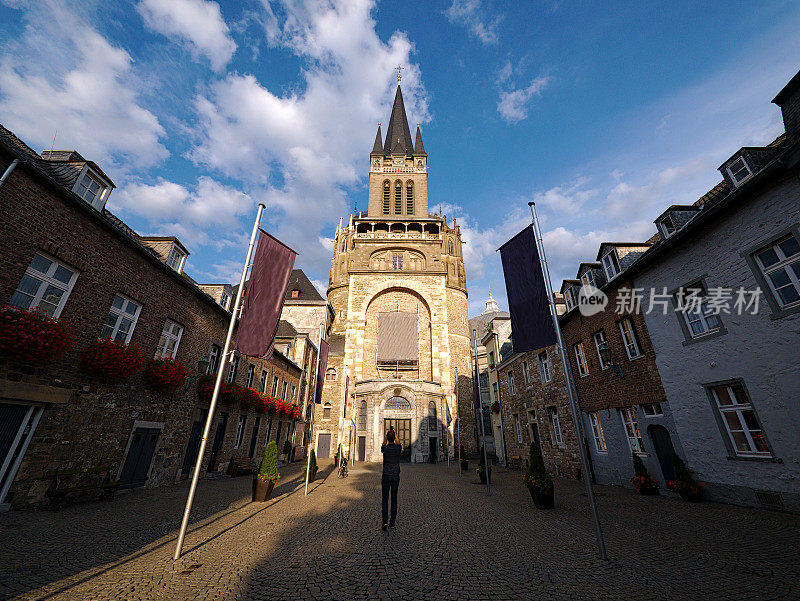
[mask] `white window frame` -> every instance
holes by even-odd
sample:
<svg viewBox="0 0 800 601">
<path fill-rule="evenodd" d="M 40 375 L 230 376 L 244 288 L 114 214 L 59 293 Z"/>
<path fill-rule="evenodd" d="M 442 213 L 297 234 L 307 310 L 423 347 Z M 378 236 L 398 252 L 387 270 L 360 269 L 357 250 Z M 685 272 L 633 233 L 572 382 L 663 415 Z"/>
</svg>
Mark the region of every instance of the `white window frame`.
<svg viewBox="0 0 800 601">
<path fill-rule="evenodd" d="M 215 375 L 219 369 L 219 365 L 222 348 L 218 345 L 212 342 L 209 348 L 209 363 L 207 369 L 207 375 Z"/>
<path fill-rule="evenodd" d="M 223 308 L 228 310 L 230 309 L 230 305 L 232 298 L 230 294 L 225 291 L 224 290 L 221 294 L 220 304 Z"/>
<path fill-rule="evenodd" d="M 228 366 L 228 372 L 226 376 L 226 382 L 231 383 L 235 383 L 236 377 L 238 376 L 238 372 L 240 361 L 240 356 L 238 353 L 234 352 Z"/>
<path fill-rule="evenodd" d="M 598 412 L 588 413 L 592 431 L 596 450 L 600 453 L 607 453 L 607 445 L 605 440 L 604 433 Z"/>
<path fill-rule="evenodd" d="M 534 442 L 535 440 L 533 430 L 533 426 L 538 426 L 535 409 L 527 409 L 527 423 L 530 442 Z"/>
<path fill-rule="evenodd" d="M 188 254 L 180 249 L 174 242 L 166 259 L 166 264 L 177 272 L 182 273 Z"/>
<path fill-rule="evenodd" d="M 62 311 L 77 279 L 79 272 L 73 268 L 69 267 L 63 263 L 41 252 L 36 252 L 24 275 L 39 281 L 39 285 L 35 293 L 28 306 L 14 305 L 20 308 L 29 309 L 35 309 L 39 307 L 43 297 L 49 286 L 56 288 L 63 291 L 61 297 L 52 314 L 53 318 L 58 318 Z M 46 273 L 41 272 L 32 266 L 36 256 L 51 262 Z M 65 283 L 53 277 L 59 267 L 70 272 L 69 282 Z M 19 294 L 29 297 L 29 293 L 21 292 Z M 19 290 L 19 283 L 14 293 L 15 295 Z"/>
<path fill-rule="evenodd" d="M 546 384 L 552 381 L 552 366 L 549 355 L 548 351 L 543 351 L 537 355 L 539 366 L 540 375 L 542 384 Z M 544 359 L 541 357 L 544 356 Z"/>
<path fill-rule="evenodd" d="M 601 262 L 608 281 L 610 281 L 616 277 L 621 273 L 621 267 L 616 249 L 612 248 L 609 252 L 602 256 Z"/>
<path fill-rule="evenodd" d="M 679 230 L 674 221 L 671 214 L 667 214 L 659 221 L 658 225 L 664 238 L 668 238 L 669 237 Z M 671 232 L 669 227 L 667 227 L 667 223 L 671 228 Z"/>
<path fill-rule="evenodd" d="M 278 390 L 279 381 L 279 377 L 274 375 L 271 390 L 271 395 L 272 397 L 276 397 Z"/>
<path fill-rule="evenodd" d="M 630 317 L 625 317 L 618 322 L 626 352 L 629 360 L 639 359 L 643 356 L 636 334 L 634 326 Z"/>
<path fill-rule="evenodd" d="M 508 383 L 510 394 L 512 396 L 516 394 L 513 372 L 510 369 L 507 373 Z"/>
<path fill-rule="evenodd" d="M 577 363 L 579 375 L 580 377 L 584 377 L 589 375 L 588 364 L 586 360 L 585 353 L 582 341 L 581 341 L 573 345 Z"/>
<path fill-rule="evenodd" d="M 784 303 L 773 282 L 770 275 L 779 271 L 783 271 L 789 278 L 791 284 L 800 296 L 800 278 L 791 267 L 795 263 L 800 262 L 800 253 L 787 257 L 779 245 L 790 238 L 795 238 L 796 241 L 800 242 L 794 234 L 790 232 L 787 236 L 784 236 L 777 240 L 751 254 L 769 287 L 773 297 L 780 308 L 783 309 L 794 307 L 800 304 L 800 299 L 788 303 Z M 759 255 L 769 250 L 773 250 L 776 254 L 779 260 L 778 262 L 766 267 Z"/>
<path fill-rule="evenodd" d="M 596 289 L 596 281 L 593 273 L 591 269 L 588 269 L 581 277 L 581 281 L 583 285 L 584 289 L 586 289 L 590 286 Z"/>
<path fill-rule="evenodd" d="M 268 370 L 263 370 L 262 368 L 259 388 L 261 393 L 266 393 L 266 389 L 267 387 L 269 374 Z"/>
<path fill-rule="evenodd" d="M 734 453 L 739 457 L 772 457 L 773 455 L 764 437 L 763 428 L 747 392 L 742 384 L 737 382 L 726 383 L 709 387 L 716 408 L 719 414 Z M 733 431 L 743 433 L 750 450 L 739 450 L 733 435 Z M 766 452 L 755 450 L 757 446 L 753 437 L 753 432 L 759 432 L 764 439 L 764 444 L 767 448 Z M 725 388 L 733 403 L 729 405 L 722 405 L 718 392 L 718 388 Z M 758 429 L 749 427 L 742 413 L 750 411 L 758 425 Z M 732 430 L 726 415 L 734 416 L 741 429 Z M 734 388 L 741 390 L 742 396 L 746 399 L 744 403 Z"/>
<path fill-rule="evenodd" d="M 645 455 L 643 445 L 641 434 L 635 412 L 633 408 L 628 407 L 619 409 L 624 431 L 626 435 L 631 453 L 635 453 L 639 455 Z"/>
<path fill-rule="evenodd" d="M 600 350 L 601 344 L 606 343 L 607 345 L 607 340 L 605 334 L 603 330 L 599 330 L 592 335 L 595 344 L 600 366 L 602 370 L 607 370 L 611 365 L 604 363 Z"/>
<path fill-rule="evenodd" d="M 165 322 L 154 357 L 156 359 L 161 359 L 166 358 L 175 359 L 184 329 L 180 324 L 169 319 L 168 318 Z M 175 342 L 171 352 L 167 351 L 169 341 Z M 175 333 L 175 328 L 177 328 L 177 336 Z"/>
<path fill-rule="evenodd" d="M 520 421 L 519 414 L 514 414 L 516 434 L 517 434 L 517 439 L 518 443 L 522 443 L 523 442 L 521 430 L 521 425 Z"/>
<path fill-rule="evenodd" d="M 740 155 L 725 168 L 734 184 L 734 186 L 738 188 L 742 184 L 752 177 L 754 173 L 747 161 Z M 733 168 L 740 160 L 747 171 L 747 175 L 740 179 L 738 179 L 734 174 Z"/>
<path fill-rule="evenodd" d="M 570 286 L 566 291 L 565 297 L 566 307 L 567 305 L 567 312 L 578 305 L 576 293 L 576 286 Z"/>
<path fill-rule="evenodd" d="M 296 385 L 292 385 L 291 388 L 291 394 L 290 401 L 294 401 L 296 396 L 296 389 L 297 389 Z"/>
<path fill-rule="evenodd" d="M 236 431 L 234 444 L 233 449 L 240 449 L 243 442 L 245 429 L 246 429 L 247 415 L 241 413 L 238 418 L 237 427 Z"/>
<path fill-rule="evenodd" d="M 530 384 L 530 381 L 529 366 L 527 361 L 523 361 L 522 364 L 522 371 L 525 384 Z"/>
<path fill-rule="evenodd" d="M 662 407 L 660 402 L 654 402 L 650 403 L 644 403 L 640 405 L 642 409 L 643 414 L 648 417 L 660 417 L 664 415 Z"/>
<path fill-rule="evenodd" d="M 109 318 L 112 314 L 116 316 L 116 321 L 109 336 L 104 336 L 103 333 L 107 325 L 105 321 L 101 333 L 101 339 L 115 341 L 123 318 L 127 319 L 132 317 L 130 327 L 123 342 L 124 344 L 128 344 L 130 341 L 138 321 L 142 306 L 132 299 L 120 293 L 116 293 L 109 309 Z M 136 313 L 132 314 L 114 307 L 114 302 L 118 296 L 126 302 L 125 309 L 130 304 L 134 305 Z"/>
<path fill-rule="evenodd" d="M 246 382 L 245 386 L 248 388 L 252 388 L 255 381 L 255 364 L 249 363 L 248 365 L 246 378 Z"/>
<path fill-rule="evenodd" d="M 551 406 L 547 408 L 548 418 L 552 427 L 554 439 L 554 444 L 561 446 L 564 444 L 563 437 L 560 425 L 560 419 L 559 419 L 557 406 Z"/>
<path fill-rule="evenodd" d="M 92 169 L 87 164 L 84 167 L 72 188 L 72 190 L 86 202 L 99 211 L 101 211 L 106 203 L 111 186 L 99 173 Z M 83 184 L 86 179 L 90 180 L 98 186 L 98 191 L 91 199 L 87 199 L 86 194 L 89 190 L 88 186 Z"/>
</svg>

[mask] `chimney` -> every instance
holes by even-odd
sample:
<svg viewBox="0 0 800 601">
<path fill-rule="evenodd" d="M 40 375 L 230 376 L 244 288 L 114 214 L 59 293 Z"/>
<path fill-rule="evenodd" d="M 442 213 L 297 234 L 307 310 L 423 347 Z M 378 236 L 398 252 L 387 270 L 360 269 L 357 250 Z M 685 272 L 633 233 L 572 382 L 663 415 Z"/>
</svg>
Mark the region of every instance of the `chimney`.
<svg viewBox="0 0 800 601">
<path fill-rule="evenodd" d="M 781 108 L 787 139 L 791 143 L 795 143 L 800 142 L 800 72 L 798 72 L 772 101 Z"/>
</svg>

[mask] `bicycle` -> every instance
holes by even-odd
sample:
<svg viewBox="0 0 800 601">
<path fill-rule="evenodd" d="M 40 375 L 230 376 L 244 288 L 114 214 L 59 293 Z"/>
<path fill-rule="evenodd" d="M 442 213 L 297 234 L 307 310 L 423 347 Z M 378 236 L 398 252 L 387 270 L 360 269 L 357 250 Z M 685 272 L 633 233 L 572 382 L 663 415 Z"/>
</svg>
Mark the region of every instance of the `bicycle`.
<svg viewBox="0 0 800 601">
<path fill-rule="evenodd" d="M 342 457 L 339 467 L 337 477 L 340 478 L 345 478 L 348 476 L 347 463 L 347 457 Z"/>
</svg>

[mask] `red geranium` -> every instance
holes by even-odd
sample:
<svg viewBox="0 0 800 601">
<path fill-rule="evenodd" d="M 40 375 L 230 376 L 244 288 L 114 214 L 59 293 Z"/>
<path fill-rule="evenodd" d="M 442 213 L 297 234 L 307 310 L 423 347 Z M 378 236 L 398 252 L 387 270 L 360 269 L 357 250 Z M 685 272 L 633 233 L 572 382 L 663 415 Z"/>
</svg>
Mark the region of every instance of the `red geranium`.
<svg viewBox="0 0 800 601">
<path fill-rule="evenodd" d="M 206 403 L 210 402 L 213 392 L 216 377 L 212 375 L 205 375 L 198 380 L 197 387 L 197 391 L 198 397 L 201 401 Z"/>
<path fill-rule="evenodd" d="M 58 319 L 54 318 L 39 310 L 21 309 L 7 305 L 0 308 L 0 354 L 24 363 L 40 363 L 57 358 L 72 346 L 73 342 L 72 327 Z"/>
<path fill-rule="evenodd" d="M 219 399 L 222 404 L 230 406 L 235 405 L 240 405 L 244 402 L 245 396 L 245 389 L 234 383 L 223 383 L 220 392 Z"/>
<path fill-rule="evenodd" d="M 119 379 L 131 376 L 142 368 L 144 357 L 141 351 L 133 345 L 107 340 L 98 340 L 87 347 L 82 351 L 80 359 L 80 366 L 87 372 L 93 375 L 110 379 Z"/>
<path fill-rule="evenodd" d="M 145 373 L 145 377 L 150 387 L 160 391 L 166 391 L 183 386 L 187 379 L 189 371 L 186 366 L 170 358 L 156 359 L 148 361 Z"/>
<path fill-rule="evenodd" d="M 263 404 L 262 406 L 260 395 L 252 389 L 247 388 L 242 390 L 242 398 L 240 402 L 242 410 L 247 411 L 263 410 Z"/>
<path fill-rule="evenodd" d="M 294 406 L 293 409 L 292 413 L 294 418 L 299 418 L 301 413 L 301 410 L 299 406 Z"/>
<path fill-rule="evenodd" d="M 265 393 L 260 394 L 262 406 L 264 411 L 271 413 L 275 413 L 275 401 L 272 397 Z"/>
</svg>

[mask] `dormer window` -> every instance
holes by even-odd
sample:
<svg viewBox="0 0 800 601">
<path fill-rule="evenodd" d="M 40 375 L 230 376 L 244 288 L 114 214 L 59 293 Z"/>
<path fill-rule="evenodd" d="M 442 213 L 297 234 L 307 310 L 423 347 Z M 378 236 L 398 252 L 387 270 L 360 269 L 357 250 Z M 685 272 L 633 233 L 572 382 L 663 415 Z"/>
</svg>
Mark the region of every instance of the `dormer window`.
<svg viewBox="0 0 800 601">
<path fill-rule="evenodd" d="M 296 299 L 299 298 L 300 294 L 300 290 L 298 289 L 293 289 L 291 292 L 291 297 L 292 299 Z"/>
<path fill-rule="evenodd" d="M 618 275 L 621 271 L 619 262 L 616 251 L 617 250 L 613 249 L 602 257 L 602 263 L 606 276 L 609 281 Z"/>
<path fill-rule="evenodd" d="M 187 254 L 177 247 L 174 243 L 167 258 L 166 263 L 169 266 L 179 273 L 181 273 L 184 266 Z"/>
<path fill-rule="evenodd" d="M 100 176 L 86 166 L 78 178 L 72 190 L 75 192 L 89 204 L 98 210 L 102 210 L 105 204 L 110 186 L 106 184 Z"/>
<path fill-rule="evenodd" d="M 752 177 L 753 173 L 746 161 L 741 156 L 729 165 L 726 169 L 734 184 L 737 188 L 739 186 L 751 177 Z"/>
<path fill-rule="evenodd" d="M 566 290 L 565 298 L 566 306 L 568 311 L 577 306 L 576 289 L 575 287 L 571 287 Z"/>
<path fill-rule="evenodd" d="M 584 288 L 592 287 L 596 287 L 594 275 L 591 270 L 584 273 L 581 278 Z"/>
<path fill-rule="evenodd" d="M 231 301 L 231 295 L 226 292 L 223 291 L 221 297 L 220 301 L 220 305 L 225 309 L 229 309 Z"/>
<path fill-rule="evenodd" d="M 663 236 L 667 238 L 676 232 L 678 228 L 676 227 L 671 215 L 667 215 L 661 219 L 659 223 L 659 228 Z"/>
</svg>

